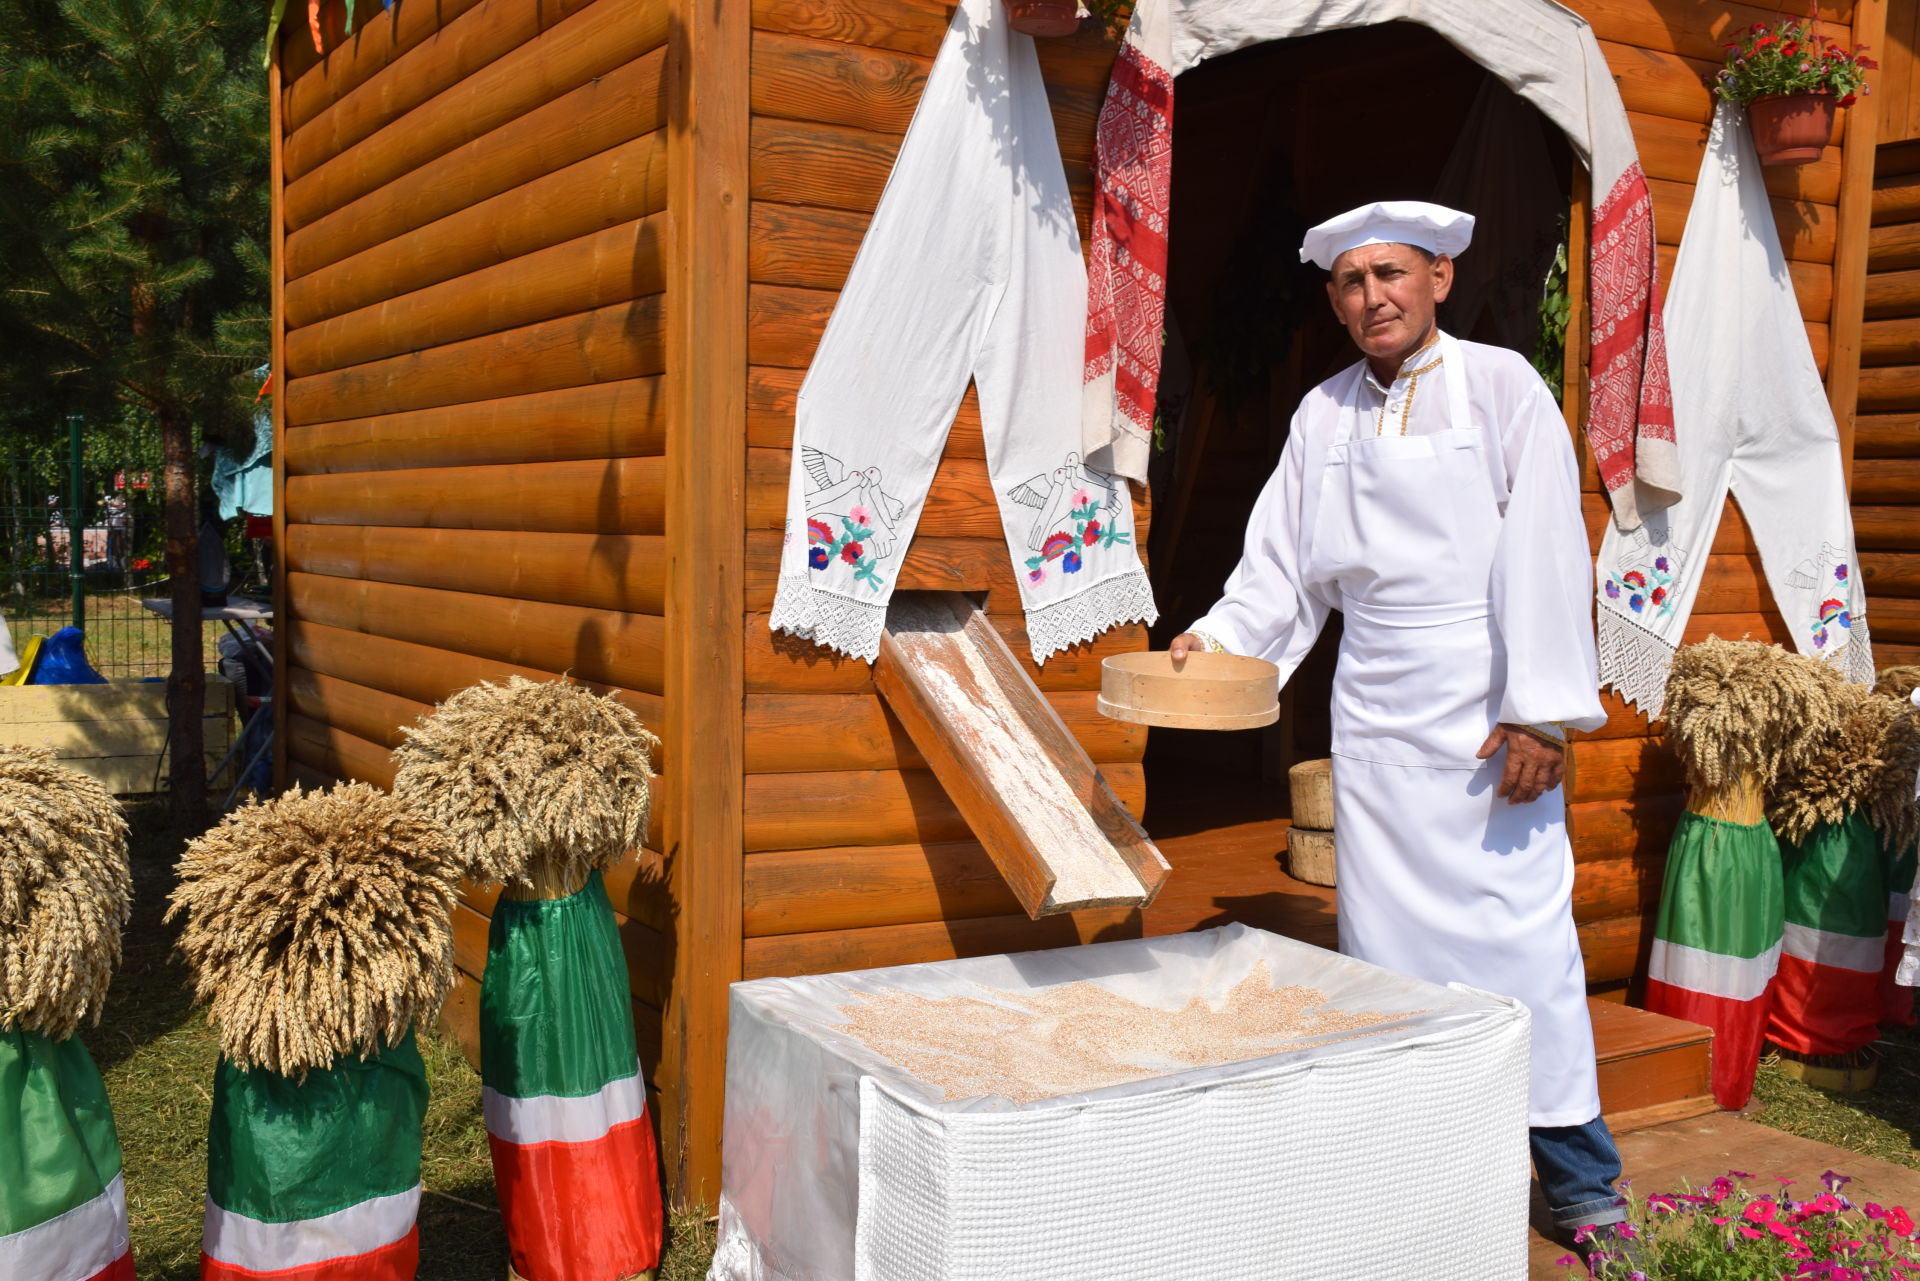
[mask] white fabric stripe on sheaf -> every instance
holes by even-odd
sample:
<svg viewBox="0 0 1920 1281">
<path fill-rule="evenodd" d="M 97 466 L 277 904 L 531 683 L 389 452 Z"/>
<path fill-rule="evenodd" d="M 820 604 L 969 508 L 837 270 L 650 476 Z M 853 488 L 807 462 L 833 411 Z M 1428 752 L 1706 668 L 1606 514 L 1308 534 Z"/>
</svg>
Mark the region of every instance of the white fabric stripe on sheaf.
<svg viewBox="0 0 1920 1281">
<path fill-rule="evenodd" d="M 1783 949 L 1785 954 L 1830 967 L 1868 973 L 1879 973 L 1885 966 L 1885 933 L 1868 936 L 1857 936 L 1826 931 L 1789 922 L 1785 926 Z"/>
<path fill-rule="evenodd" d="M 638 1120 L 644 1116 L 645 1094 L 637 1064 L 635 1074 L 609 1083 L 595 1094 L 575 1097 L 547 1095 L 517 1099 L 483 1086 L 483 1115 L 489 1135 L 519 1145 L 547 1142 L 592 1142 L 604 1137 L 612 1128 Z"/>
<path fill-rule="evenodd" d="M 1904 923 L 1911 909 L 1911 896 L 1904 892 L 1894 892 L 1889 899 L 1888 919 L 1890 923 Z"/>
<path fill-rule="evenodd" d="M 0 1276 L 10 1281 L 87 1281 L 119 1259 L 129 1248 L 128 1225 L 123 1179 L 118 1173 L 100 1194 L 70 1211 L 25 1229 L 0 1237 Z"/>
<path fill-rule="evenodd" d="M 418 1184 L 406 1191 L 370 1199 L 320 1217 L 284 1222 L 266 1222 L 224 1209 L 207 1198 L 202 1250 L 217 1262 L 252 1271 L 271 1272 L 363 1255 L 403 1239 L 415 1226 L 422 1189 Z"/>
<path fill-rule="evenodd" d="M 1714 953 L 1656 938 L 1649 958 L 1648 977 L 1659 982 L 1716 997 L 1743 1001 L 1752 1000 L 1763 994 L 1777 970 L 1781 949 L 1778 943 L 1757 957 L 1744 958 Z"/>
</svg>

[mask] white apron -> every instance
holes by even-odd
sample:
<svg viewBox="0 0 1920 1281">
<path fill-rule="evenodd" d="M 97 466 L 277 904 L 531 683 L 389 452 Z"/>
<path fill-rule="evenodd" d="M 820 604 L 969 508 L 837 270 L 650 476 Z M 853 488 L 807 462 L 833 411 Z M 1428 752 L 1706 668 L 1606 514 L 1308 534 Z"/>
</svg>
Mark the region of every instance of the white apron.
<svg viewBox="0 0 1920 1281">
<path fill-rule="evenodd" d="M 1559 788 L 1518 807 L 1495 795 L 1506 753 L 1481 763 L 1474 756 L 1497 720 L 1506 669 L 1505 653 L 1491 616 L 1490 575 L 1503 509 L 1486 452 L 1496 446 L 1471 419 L 1462 348 L 1444 334 L 1440 340 L 1451 420 L 1448 430 L 1427 435 L 1350 438 L 1357 415 L 1343 414 L 1321 471 L 1303 575 L 1329 597 L 1337 587 L 1345 626 L 1332 696 L 1340 951 L 1393 970 L 1438 982 L 1457 981 L 1522 1000 L 1532 1010 L 1531 1125 L 1583 1124 L 1600 1114 L 1582 957 L 1572 914 L 1573 861 Z"/>
</svg>

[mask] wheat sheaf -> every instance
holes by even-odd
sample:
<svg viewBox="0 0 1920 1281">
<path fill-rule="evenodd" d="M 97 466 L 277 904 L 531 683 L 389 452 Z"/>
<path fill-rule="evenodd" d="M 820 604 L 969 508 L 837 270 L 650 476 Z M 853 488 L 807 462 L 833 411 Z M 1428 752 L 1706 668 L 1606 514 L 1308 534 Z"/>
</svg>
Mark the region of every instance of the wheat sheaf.
<svg viewBox="0 0 1920 1281">
<path fill-rule="evenodd" d="M 536 873 L 577 886 L 591 869 L 609 864 L 643 845 L 648 824 L 654 757 L 660 742 L 621 702 L 573 684 L 512 678 L 503 683 L 481 683 L 454 694 L 412 728 L 396 752 L 394 792 L 445 826 L 459 849 L 465 875 L 522 889 L 533 886 Z"/>
<path fill-rule="evenodd" d="M 1710 639 L 1680 648 L 1670 668 L 1664 713 L 1667 742 L 1686 766 L 1689 786 L 1710 791 L 1730 788 L 1749 776 L 1765 788 L 1801 768 L 1840 725 L 1845 678 L 1831 666 L 1763 642 Z"/>
<path fill-rule="evenodd" d="M 453 940 L 450 921 L 458 876 L 451 840 L 444 829 L 397 798 L 359 782 L 312 792 L 299 790 L 242 808 L 186 847 L 167 919 L 186 918 L 179 944 L 227 1058 L 242 1069 L 258 1067 L 296 1079 L 349 1055 L 362 1057 L 399 1041 L 411 1027 L 428 1027 L 437 1015 L 451 981 Z"/>
<path fill-rule="evenodd" d="M 0 746 L 0 1029 L 42 1033 L 56 1042 L 72 1035 L 85 1021 L 98 1022 L 114 970 L 121 958 L 121 933 L 130 915 L 132 890 L 127 851 L 128 828 L 116 801 L 97 780 L 58 764 L 49 750 Z"/>
</svg>

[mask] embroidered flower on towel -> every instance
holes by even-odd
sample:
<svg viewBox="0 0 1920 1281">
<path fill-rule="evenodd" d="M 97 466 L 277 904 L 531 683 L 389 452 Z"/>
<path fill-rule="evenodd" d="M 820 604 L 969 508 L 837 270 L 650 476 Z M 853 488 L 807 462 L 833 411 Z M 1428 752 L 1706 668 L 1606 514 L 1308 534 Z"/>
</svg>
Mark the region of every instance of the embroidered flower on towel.
<svg viewBox="0 0 1920 1281">
<path fill-rule="evenodd" d="M 1074 550 L 1068 550 L 1062 560 L 1062 571 L 1069 574 L 1078 572 L 1082 565 L 1082 559 L 1080 553 Z"/>
<path fill-rule="evenodd" d="M 1656 617 L 1663 617 L 1671 613 L 1674 607 L 1670 588 L 1675 577 L 1669 557 L 1661 556 L 1654 559 L 1650 569 L 1632 569 L 1610 577 L 1603 586 L 1608 599 L 1619 600 L 1625 595 L 1627 606 L 1635 613 L 1644 613 L 1651 603 Z"/>
<path fill-rule="evenodd" d="M 1849 576 L 1849 566 L 1845 563 L 1840 563 L 1835 565 L 1833 575 L 1836 580 L 1842 583 L 1848 582 Z"/>
<path fill-rule="evenodd" d="M 1816 648 L 1824 648 L 1830 637 L 1829 628 L 1836 626 L 1841 629 L 1850 629 L 1851 617 L 1845 603 L 1839 599 L 1827 598 L 1820 606 L 1818 619 L 1813 625 L 1813 638 Z"/>
</svg>

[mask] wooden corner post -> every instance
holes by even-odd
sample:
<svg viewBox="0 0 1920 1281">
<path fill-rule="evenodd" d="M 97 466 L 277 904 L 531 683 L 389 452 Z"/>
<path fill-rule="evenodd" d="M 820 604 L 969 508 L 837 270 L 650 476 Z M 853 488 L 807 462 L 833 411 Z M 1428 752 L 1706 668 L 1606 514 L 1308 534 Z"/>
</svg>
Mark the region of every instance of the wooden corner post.
<svg viewBox="0 0 1920 1281">
<path fill-rule="evenodd" d="M 284 147 L 285 116 L 281 49 L 287 28 L 283 25 L 270 48 L 268 72 L 270 189 L 270 295 L 269 376 L 274 380 L 270 404 L 272 439 L 273 530 L 271 603 L 276 637 L 271 695 L 273 786 L 279 790 L 290 783 L 287 722 L 290 633 L 287 609 L 286 428 L 285 316 L 286 232 Z"/>
<path fill-rule="evenodd" d="M 659 1073 L 663 1156 L 670 1200 L 679 1209 L 718 1204 L 729 984 L 742 976 L 744 658 L 741 619 L 744 608 L 749 77 L 750 7 L 746 0 L 665 0 L 668 6 L 668 258 L 666 371 L 668 480 L 665 699 L 667 769 L 663 834 L 676 941 Z"/>
<path fill-rule="evenodd" d="M 1879 108 L 1877 97 L 1866 97 L 1849 110 L 1844 136 L 1830 315 L 1827 387 L 1840 438 L 1844 474 L 1850 491 L 1861 362 L 1865 298 Z M 1857 0 L 1852 15 L 1852 43 L 1878 50 L 1887 26 L 1886 0 Z"/>
</svg>

